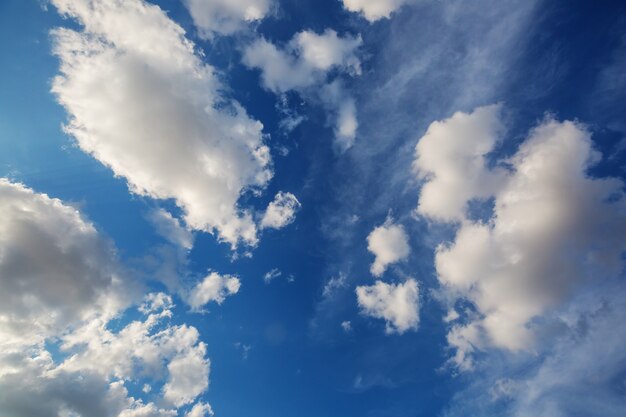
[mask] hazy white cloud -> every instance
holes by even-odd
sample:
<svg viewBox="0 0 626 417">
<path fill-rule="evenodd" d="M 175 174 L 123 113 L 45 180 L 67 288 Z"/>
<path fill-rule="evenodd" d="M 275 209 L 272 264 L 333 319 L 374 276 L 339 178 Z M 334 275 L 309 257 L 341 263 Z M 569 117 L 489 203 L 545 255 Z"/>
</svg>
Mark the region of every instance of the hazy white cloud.
<svg viewBox="0 0 626 417">
<path fill-rule="evenodd" d="M 133 290 L 129 278 L 120 276 L 122 269 L 118 263 L 113 245 L 101 236 L 93 225 L 74 208 L 44 194 L 39 194 L 21 184 L 13 183 L 6 179 L 0 179 L 0 292 L 0 345 L 37 343 L 71 325 L 76 325 L 97 315 L 112 316 L 131 301 Z"/>
<path fill-rule="evenodd" d="M 184 0 L 183 2 L 189 11 L 200 36 L 206 39 L 210 39 L 217 33 L 225 35 L 232 34 L 244 28 L 249 23 L 263 19 L 271 10 L 272 0 Z"/>
<path fill-rule="evenodd" d="M 605 280 L 621 271 L 623 253 L 626 246 L 626 208 L 623 197 L 623 183 L 616 179 L 592 179 L 587 174 L 587 170 L 600 156 L 592 147 L 590 133 L 581 125 L 547 119 L 534 129 L 515 155 L 506 161 L 510 167 L 509 171 L 487 169 L 480 157 L 467 166 L 467 155 L 483 154 L 489 151 L 481 130 L 468 129 L 461 135 L 464 144 L 459 152 L 442 152 L 430 146 L 418 147 L 419 159 L 431 160 L 431 150 L 439 159 L 440 167 L 466 166 L 466 184 L 459 182 L 453 187 L 425 188 L 429 194 L 440 193 L 442 200 L 448 200 L 459 189 L 473 190 L 478 186 L 475 173 L 480 171 L 480 178 L 497 177 L 498 186 L 491 187 L 492 181 L 486 178 L 486 192 L 469 192 L 460 200 L 454 199 L 456 206 L 454 213 L 437 216 L 433 210 L 431 218 L 458 219 L 462 222 L 453 242 L 439 247 L 436 253 L 436 269 L 443 288 L 453 300 L 460 298 L 470 301 L 478 311 L 463 323 L 453 325 L 447 340 L 458 349 L 454 359 L 461 368 L 472 368 L 472 351 L 492 346 L 513 350 L 527 349 L 533 345 L 534 335 L 531 321 L 570 298 L 582 284 Z M 489 222 L 471 221 L 459 210 L 469 198 L 484 198 L 493 196 L 494 200 L 493 214 Z M 459 120 L 477 119 L 478 124 L 495 108 L 487 107 L 468 115 L 459 115 L 439 123 L 436 130 L 446 130 L 446 123 L 457 124 Z M 485 147 L 476 153 L 473 146 L 465 143 L 474 141 Z M 443 139 L 440 144 L 445 148 L 449 144 Z M 438 175 L 431 180 L 438 184 Z"/>
<path fill-rule="evenodd" d="M 350 11 L 362 14 L 368 21 L 373 22 L 383 18 L 387 18 L 395 11 L 406 4 L 414 3 L 417 0 L 342 0 L 344 8 Z"/>
<path fill-rule="evenodd" d="M 215 302 L 220 305 L 228 296 L 235 294 L 239 291 L 241 285 L 240 281 L 237 277 L 229 275 L 221 275 L 215 272 L 211 272 L 188 293 L 187 302 L 193 310 L 201 310 L 201 308 L 210 302 Z"/>
<path fill-rule="evenodd" d="M 241 241 L 253 246 L 257 241 L 257 231 L 251 213 L 238 207 L 239 196 L 247 189 L 264 187 L 272 176 L 269 150 L 263 140 L 261 123 L 250 118 L 237 102 L 227 100 L 218 92 L 225 90 L 211 66 L 203 63 L 190 41 L 185 38 L 183 29 L 167 17 L 161 9 L 142 0 L 115 1 L 69 0 L 52 0 L 60 12 L 78 21 L 83 27 L 80 32 L 64 28 L 53 31 L 54 52 L 61 62 L 60 73 L 54 80 L 52 90 L 71 117 L 64 129 L 75 138 L 79 147 L 113 170 L 116 176 L 125 177 L 132 192 L 158 199 L 174 199 L 183 211 L 186 224 L 193 229 L 218 233 L 219 238 L 234 246 Z"/>
<path fill-rule="evenodd" d="M 258 39 L 245 49 L 243 61 L 248 67 L 261 69 L 261 81 L 265 88 L 278 94 L 292 90 L 304 95 L 314 97 L 325 106 L 335 127 L 335 144 L 338 151 L 343 152 L 354 144 L 358 124 L 355 101 L 345 90 L 339 80 L 331 81 L 327 77 L 331 70 L 337 70 L 350 75 L 361 75 L 361 64 L 356 52 L 362 43 L 360 36 L 353 37 L 349 35 L 341 37 L 334 30 L 328 29 L 320 35 L 310 30 L 299 32 L 282 49 L 264 39 Z"/>
<path fill-rule="evenodd" d="M 352 331 L 352 328 L 351 321 L 343 321 L 341 324 L 341 326 L 344 332 L 348 333 Z"/>
<path fill-rule="evenodd" d="M 426 181 L 421 190 L 418 208 L 418 213 L 440 221 L 459 221 L 465 218 L 466 205 L 471 199 L 491 197 L 503 183 L 504 172 L 500 170 L 489 170 L 485 163 L 485 155 L 492 150 L 503 130 L 503 126 L 499 118 L 500 106 L 493 105 L 479 108 L 470 114 L 457 112 L 449 119 L 433 122 L 416 146 L 416 157 L 414 165 L 420 179 Z"/>
<path fill-rule="evenodd" d="M 385 271 L 389 265 L 407 258 L 410 252 L 408 237 L 402 225 L 393 224 L 392 220 L 388 218 L 383 225 L 377 227 L 367 236 L 368 250 L 375 255 L 375 260 L 370 269 L 372 274 L 377 277 L 381 276 Z"/>
<path fill-rule="evenodd" d="M 409 279 L 401 284 L 388 284 L 378 280 L 373 286 L 357 286 L 356 291 L 358 304 L 363 314 L 369 316 L 385 320 L 386 324 L 386 332 L 390 334 L 395 333 L 401 334 L 409 330 L 416 330 L 419 323 L 419 291 L 417 283 L 414 279 Z"/>
<path fill-rule="evenodd" d="M 156 228 L 157 232 L 171 243 L 185 249 L 191 249 L 193 246 L 193 234 L 186 227 L 182 225 L 178 219 L 173 217 L 170 213 L 163 209 L 156 209 L 149 213 L 149 219 Z"/>
<path fill-rule="evenodd" d="M 301 208 L 301 204 L 294 195 L 288 192 L 278 192 L 272 202 L 270 202 L 261 220 L 260 225 L 262 229 L 268 228 L 279 229 L 288 225 L 294 221 L 296 212 Z"/>
<path fill-rule="evenodd" d="M 282 272 L 277 268 L 275 268 L 265 273 L 263 277 L 265 284 L 268 284 L 275 279 L 281 276 Z"/>
<path fill-rule="evenodd" d="M 340 273 L 337 277 L 332 277 L 324 284 L 322 295 L 326 299 L 330 298 L 338 289 L 346 288 L 348 284 L 346 274 Z"/>
</svg>

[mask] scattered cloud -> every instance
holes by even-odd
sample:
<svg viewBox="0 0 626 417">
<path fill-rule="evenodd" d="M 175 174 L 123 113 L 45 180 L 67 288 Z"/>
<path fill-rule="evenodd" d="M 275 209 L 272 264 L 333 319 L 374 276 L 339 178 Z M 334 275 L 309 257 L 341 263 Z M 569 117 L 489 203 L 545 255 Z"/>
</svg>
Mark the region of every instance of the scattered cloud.
<svg viewBox="0 0 626 417">
<path fill-rule="evenodd" d="M 251 246 L 257 243 L 257 229 L 251 213 L 238 206 L 239 197 L 247 190 L 264 188 L 273 175 L 269 150 L 264 142 L 261 123 L 250 118 L 239 104 L 220 95 L 224 88 L 212 67 L 202 62 L 193 45 L 184 35 L 183 29 L 169 18 L 161 9 L 142 0 L 115 1 L 67 0 L 52 0 L 59 12 L 76 20 L 83 28 L 79 31 L 61 27 L 53 31 L 54 54 L 60 59 L 60 74 L 54 79 L 52 90 L 70 116 L 65 130 L 73 137 L 80 148 L 111 169 L 116 176 L 125 178 L 132 193 L 159 199 L 173 199 L 183 211 L 185 224 L 192 229 L 217 233 L 220 240 L 230 243 L 234 247 L 241 242 Z"/>
<path fill-rule="evenodd" d="M 280 277 L 283 273 L 277 268 L 275 268 L 271 270 L 264 274 L 263 278 L 266 285 L 270 283 L 276 278 Z"/>
<path fill-rule="evenodd" d="M 301 207 L 301 205 L 297 198 L 292 194 L 288 192 L 278 192 L 272 202 L 270 202 L 261 220 L 260 225 L 262 229 L 270 228 L 275 229 L 280 229 L 292 223 L 295 219 L 295 214 Z"/>
<path fill-rule="evenodd" d="M 386 332 L 389 334 L 397 333 L 402 334 L 409 330 L 417 330 L 419 322 L 419 290 L 417 282 L 413 279 L 409 279 L 402 284 L 388 284 L 378 280 L 373 286 L 357 286 L 356 291 L 358 304 L 361 310 L 364 315 L 385 320 L 386 324 Z"/>
<path fill-rule="evenodd" d="M 402 225 L 394 224 L 392 219 L 388 218 L 383 225 L 377 227 L 367 236 L 368 250 L 375 255 L 375 260 L 371 267 L 371 272 L 374 276 L 379 277 L 383 274 L 389 265 L 405 259 L 409 256 L 410 250 L 408 242 L 408 237 Z"/>
<path fill-rule="evenodd" d="M 273 4 L 273 0 L 184 0 L 183 2 L 189 11 L 200 36 L 205 39 L 212 39 L 215 34 L 229 35 L 241 30 L 251 23 L 261 20 L 270 13 Z"/>
<path fill-rule="evenodd" d="M 325 284 L 322 291 L 322 295 L 324 299 L 329 299 L 337 290 L 348 287 L 347 277 L 344 273 L 340 273 L 335 277 L 331 277 Z"/>
<path fill-rule="evenodd" d="M 384 18 L 389 18 L 392 13 L 406 4 L 414 3 L 417 0 L 342 0 L 344 8 L 350 11 L 359 13 L 371 23 Z"/>
<path fill-rule="evenodd" d="M 352 331 L 352 326 L 350 321 L 343 321 L 341 324 L 341 326 L 344 332 L 348 333 Z"/>
<path fill-rule="evenodd" d="M 362 44 L 361 36 L 348 36 L 340 37 L 333 29 L 328 29 L 321 34 L 310 31 L 303 31 L 296 34 L 282 49 L 264 39 L 258 39 L 245 49 L 243 61 L 248 67 L 261 69 L 261 81 L 265 88 L 277 94 L 282 94 L 291 90 L 296 91 L 306 97 L 314 97 L 322 103 L 333 119 L 335 127 L 335 147 L 342 152 L 347 150 L 354 142 L 358 125 L 355 102 L 338 79 L 330 81 L 327 74 L 338 71 L 352 76 L 361 74 L 361 64 L 356 52 Z"/>
<path fill-rule="evenodd" d="M 190 291 L 187 297 L 187 302 L 194 311 L 199 311 L 207 304 L 211 302 L 215 302 L 219 304 L 223 303 L 228 296 L 236 294 L 239 290 L 241 285 L 240 281 L 237 277 L 229 275 L 221 275 L 215 272 L 211 272 Z"/>
<path fill-rule="evenodd" d="M 194 405 L 188 412 L 185 417 L 210 417 L 214 415 L 212 408 L 209 404 L 199 402 Z"/>
</svg>

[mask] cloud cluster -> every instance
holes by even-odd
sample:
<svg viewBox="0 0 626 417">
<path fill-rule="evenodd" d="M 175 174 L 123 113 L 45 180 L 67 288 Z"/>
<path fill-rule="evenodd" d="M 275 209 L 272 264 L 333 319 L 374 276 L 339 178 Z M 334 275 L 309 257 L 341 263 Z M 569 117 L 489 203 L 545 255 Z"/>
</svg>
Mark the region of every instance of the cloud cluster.
<svg viewBox="0 0 626 417">
<path fill-rule="evenodd" d="M 272 177 L 271 160 L 268 147 L 264 143 L 261 123 L 250 118 L 238 103 L 225 98 L 220 92 L 225 90 L 212 67 L 202 62 L 192 43 L 185 38 L 183 29 L 167 17 L 161 9 L 142 0 L 77 0 L 53 0 L 59 12 L 76 20 L 83 27 L 80 31 L 64 28 L 53 30 L 54 52 L 61 62 L 60 73 L 54 80 L 52 90 L 70 116 L 65 130 L 74 137 L 78 146 L 108 167 L 118 176 L 125 178 L 132 192 L 157 199 L 173 199 L 183 211 L 186 224 L 193 229 L 217 233 L 220 239 L 235 246 L 240 242 L 250 245 L 257 243 L 257 229 L 251 213 L 238 207 L 239 196 L 247 190 L 263 188 Z"/>
<path fill-rule="evenodd" d="M 404 283 L 398 284 L 388 284 L 378 280 L 373 286 L 357 286 L 356 291 L 358 304 L 361 310 L 362 314 L 376 318 L 385 320 L 386 324 L 386 332 L 390 334 L 394 333 L 401 334 L 409 330 L 416 330 L 419 324 L 419 290 L 417 282 L 413 279 L 408 279 Z"/>
<path fill-rule="evenodd" d="M 403 5 L 415 2 L 417 0 L 342 0 L 344 9 L 362 14 L 370 23 L 385 18 L 389 18 L 392 13 L 402 7 Z"/>
<path fill-rule="evenodd" d="M 297 33 L 282 49 L 264 39 L 258 39 L 247 47 L 244 52 L 243 61 L 247 67 L 260 69 L 262 83 L 265 88 L 278 94 L 293 90 L 321 101 L 334 120 L 336 144 L 340 151 L 344 151 L 354 144 L 357 126 L 356 109 L 354 100 L 344 89 L 338 78 L 333 81 L 328 80 L 330 72 L 340 72 L 352 75 L 360 75 L 361 67 L 357 52 L 362 43 L 361 37 L 348 35 L 341 37 L 331 28 L 320 34 L 307 30 Z"/>
<path fill-rule="evenodd" d="M 195 328 L 184 325 L 171 325 L 165 322 L 172 316 L 172 299 L 166 294 L 150 294 L 139 308 L 141 318 L 128 322 L 118 330 L 112 330 L 129 305 L 141 299 L 138 285 L 124 272 L 117 259 L 114 247 L 73 207 L 5 179 L 0 179 L 0 209 L 3 215 L 0 221 L 0 335 L 0 414 L 9 417 L 56 415 L 79 415 L 135 417 L 145 416 L 156 417 L 175 416 L 179 407 L 192 403 L 208 387 L 209 361 L 205 356 L 206 350 Z M 148 397 L 149 390 L 144 390 L 146 398 L 138 399 L 129 395 L 126 384 L 148 381 L 163 386 Z"/>
<path fill-rule="evenodd" d="M 590 283 L 602 283 L 622 270 L 622 255 L 626 246 L 626 207 L 623 196 L 624 183 L 614 178 L 600 179 L 588 177 L 587 170 L 600 156 L 592 147 L 590 133 L 578 123 L 548 119 L 532 130 L 515 155 L 505 161 L 508 168 L 490 168 L 484 157 L 494 144 L 493 132 L 498 131 L 498 106 L 489 106 L 467 114 L 458 113 L 448 120 L 434 123 L 416 149 L 416 165 L 427 182 L 422 191 L 418 211 L 434 219 L 454 221 L 461 223 L 453 242 L 441 245 L 436 252 L 436 268 L 439 279 L 452 304 L 459 299 L 469 301 L 474 309 L 463 313 L 464 324 L 454 324 L 448 335 L 448 342 L 457 349 L 454 360 L 460 368 L 472 368 L 472 352 L 492 346 L 513 351 L 532 347 L 535 337 L 533 326 L 534 320 L 574 296 L 579 288 Z M 471 200 L 482 200 L 493 198 L 493 211 L 485 222 L 468 218 L 467 205 Z M 464 183 L 459 176 L 459 166 L 467 173 Z M 443 149 L 437 149 L 434 137 Z M 437 207 L 442 208 L 443 214 L 437 214 Z"/>
<path fill-rule="evenodd" d="M 383 225 L 374 228 L 367 238 L 368 246 L 368 250 L 375 255 L 375 260 L 371 266 L 370 270 L 374 276 L 379 277 L 383 274 L 389 265 L 405 259 L 409 256 L 410 250 L 408 242 L 408 237 L 402 225 L 394 224 L 391 219 L 387 219 Z"/>
<path fill-rule="evenodd" d="M 249 23 L 261 20 L 270 12 L 272 5 L 272 0 L 184 0 L 185 5 L 189 11 L 200 36 L 206 39 L 210 39 L 216 34 L 229 35 L 241 30 Z"/>
</svg>

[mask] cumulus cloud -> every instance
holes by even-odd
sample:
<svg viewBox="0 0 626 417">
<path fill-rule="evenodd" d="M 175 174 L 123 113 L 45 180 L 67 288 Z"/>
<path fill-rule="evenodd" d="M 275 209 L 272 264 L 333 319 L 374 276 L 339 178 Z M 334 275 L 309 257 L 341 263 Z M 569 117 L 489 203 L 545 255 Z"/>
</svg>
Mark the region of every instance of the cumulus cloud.
<svg viewBox="0 0 626 417">
<path fill-rule="evenodd" d="M 408 237 L 402 225 L 393 224 L 393 222 L 389 217 L 384 224 L 375 228 L 367 237 L 368 246 L 368 250 L 375 255 L 375 260 L 371 266 L 370 270 L 373 275 L 377 277 L 381 276 L 385 271 L 389 265 L 405 259 L 409 256 L 410 250 L 408 241 Z"/>
<path fill-rule="evenodd" d="M 186 415 L 185 417 L 209 417 L 214 415 L 214 413 L 210 405 L 206 403 L 196 403 Z"/>
<path fill-rule="evenodd" d="M 257 241 L 257 229 L 250 212 L 242 209 L 237 205 L 240 195 L 247 190 L 263 188 L 272 177 L 271 160 L 268 147 L 264 143 L 261 123 L 250 118 L 238 103 L 226 99 L 218 92 L 225 90 L 212 67 L 202 62 L 192 43 L 185 38 L 183 29 L 167 17 L 161 9 L 142 0 L 117 1 L 67 0 L 53 0 L 59 12 L 74 19 L 82 25 L 80 32 L 63 27 L 53 31 L 54 52 L 61 62 L 60 73 L 54 80 L 52 90 L 70 116 L 65 130 L 74 137 L 78 146 L 112 170 L 116 176 L 125 178 L 131 191 L 137 194 L 157 199 L 173 199 L 183 211 L 185 223 L 193 229 L 217 233 L 220 239 L 236 246 L 240 241 L 253 246 Z"/>
<path fill-rule="evenodd" d="M 187 297 L 187 302 L 193 310 L 197 311 L 210 302 L 215 302 L 220 305 L 228 296 L 235 294 L 239 291 L 241 284 L 239 278 L 229 275 L 221 275 L 215 272 L 211 272 L 191 290 Z"/>
<path fill-rule="evenodd" d="M 466 183 L 448 187 L 444 181 L 442 189 L 425 188 L 429 194 L 436 193 L 442 201 L 455 201 L 454 215 L 432 216 L 462 222 L 452 243 L 440 245 L 436 253 L 436 269 L 444 290 L 452 300 L 463 299 L 472 303 L 476 311 L 465 318 L 465 324 L 454 324 L 448 336 L 449 343 L 458 349 L 453 360 L 462 368 L 472 368 L 472 351 L 494 346 L 512 351 L 531 348 L 534 340 L 533 320 L 571 298 L 582 285 L 592 282 L 601 282 L 621 272 L 626 233 L 626 207 L 623 196 L 624 182 L 613 178 L 599 179 L 588 177 L 587 170 L 601 157 L 592 147 L 591 135 L 584 126 L 572 122 L 547 119 L 533 130 L 514 156 L 507 160 L 508 170 L 479 167 L 482 153 L 490 151 L 487 147 L 461 146 L 454 152 L 433 151 L 443 166 L 465 165 L 471 160 Z M 493 214 L 487 222 L 469 220 L 461 209 L 470 198 L 494 198 Z M 445 131 L 448 122 L 455 126 L 459 120 L 476 119 L 479 124 L 493 108 L 482 108 L 469 115 L 456 115 L 447 121 L 439 122 L 436 129 Z M 481 191 L 469 192 L 458 200 L 458 187 L 475 190 L 477 177 L 483 178 L 491 195 Z M 484 142 L 484 135 L 473 136 L 482 130 L 468 129 L 463 142 Z M 430 160 L 432 147 L 417 145 L 418 159 Z M 430 180 L 436 183 L 439 179 L 436 175 Z"/>
<path fill-rule="evenodd" d="M 355 102 L 338 80 L 328 81 L 328 74 L 333 70 L 352 75 L 360 75 L 361 67 L 357 52 L 362 43 L 360 36 L 348 36 L 340 37 L 334 30 L 328 29 L 321 34 L 310 31 L 303 31 L 296 34 L 284 47 L 280 48 L 264 39 L 258 39 L 245 49 L 243 61 L 246 66 L 260 69 L 262 83 L 265 88 L 278 94 L 292 90 L 304 95 L 314 97 L 322 103 L 330 114 L 335 126 L 336 147 L 340 151 L 344 151 L 353 145 L 358 125 Z"/>
<path fill-rule="evenodd" d="M 263 19 L 271 11 L 272 0 L 184 0 L 185 5 L 189 11 L 201 37 L 207 39 L 211 39 L 215 33 L 226 35 L 232 34 L 244 28 L 249 23 Z"/>
<path fill-rule="evenodd" d="M 415 2 L 417 0 L 342 0 L 344 9 L 362 14 L 368 21 L 373 22 L 383 18 L 387 18 L 395 11 L 404 5 Z"/>
<path fill-rule="evenodd" d="M 97 315 L 113 316 L 130 301 L 129 294 L 133 292 L 129 279 L 125 282 L 112 244 L 102 237 L 93 225 L 74 208 L 44 194 L 39 194 L 21 184 L 14 183 L 6 179 L 0 179 L 0 272 L 0 346 L 16 343 L 35 343 L 72 325 L 76 325 Z"/>
<path fill-rule="evenodd" d="M 130 322 L 118 331 L 111 330 L 111 320 L 102 315 L 64 334 L 59 334 L 61 358 L 60 363 L 56 363 L 52 355 L 40 344 L 29 349 L 7 350 L 0 351 L 0 410 L 4 416 L 23 417 L 37 415 L 80 415 L 134 417 L 161 417 L 177 415 L 177 407 L 191 403 L 208 387 L 209 361 L 205 356 L 206 347 L 200 340 L 196 328 L 184 325 L 172 326 L 164 322 L 172 316 L 170 296 L 162 294 L 151 294 L 140 309 L 143 317 Z M 129 396 L 125 384 L 130 381 L 139 382 L 147 379 L 156 383 L 165 382 L 161 391 L 151 395 L 162 405 Z M 149 395 L 149 389 L 143 393 Z"/>
<path fill-rule="evenodd" d="M 260 227 L 264 229 L 267 228 L 279 229 L 284 227 L 294 221 L 296 212 L 300 209 L 301 205 L 297 198 L 293 194 L 286 192 L 280 192 L 276 194 L 274 201 L 270 202 L 261 220 Z"/>
<path fill-rule="evenodd" d="M 401 284 L 388 284 L 378 280 L 373 286 L 357 286 L 356 291 L 358 304 L 361 310 L 362 314 L 376 318 L 385 320 L 386 324 L 386 332 L 389 334 L 393 333 L 402 334 L 409 330 L 416 330 L 419 323 L 419 291 L 417 283 L 414 279 L 409 279 Z"/>
<path fill-rule="evenodd" d="M 503 130 L 503 126 L 499 119 L 500 105 L 493 105 L 478 108 L 471 114 L 457 112 L 449 119 L 433 122 L 416 146 L 416 157 L 414 165 L 420 179 L 426 181 L 421 190 L 418 208 L 418 213 L 440 221 L 459 221 L 465 218 L 466 205 L 471 199 L 491 197 L 503 181 L 504 173 L 500 170 L 490 170 L 486 167 L 485 155 L 492 150 Z"/>
</svg>

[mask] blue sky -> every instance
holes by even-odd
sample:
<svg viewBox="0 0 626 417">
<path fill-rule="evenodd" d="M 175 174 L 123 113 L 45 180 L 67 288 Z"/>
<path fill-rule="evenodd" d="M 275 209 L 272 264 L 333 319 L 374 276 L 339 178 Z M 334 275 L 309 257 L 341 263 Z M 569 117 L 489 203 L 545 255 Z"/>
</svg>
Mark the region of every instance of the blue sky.
<svg viewBox="0 0 626 417">
<path fill-rule="evenodd" d="M 322 416 L 621 416 L 626 408 L 624 294 L 626 121 L 626 7 L 622 2 L 453 0 L 72 0 L 28 1 L 0 1 L 0 179 L 0 414 L 7 417 Z"/>
</svg>

